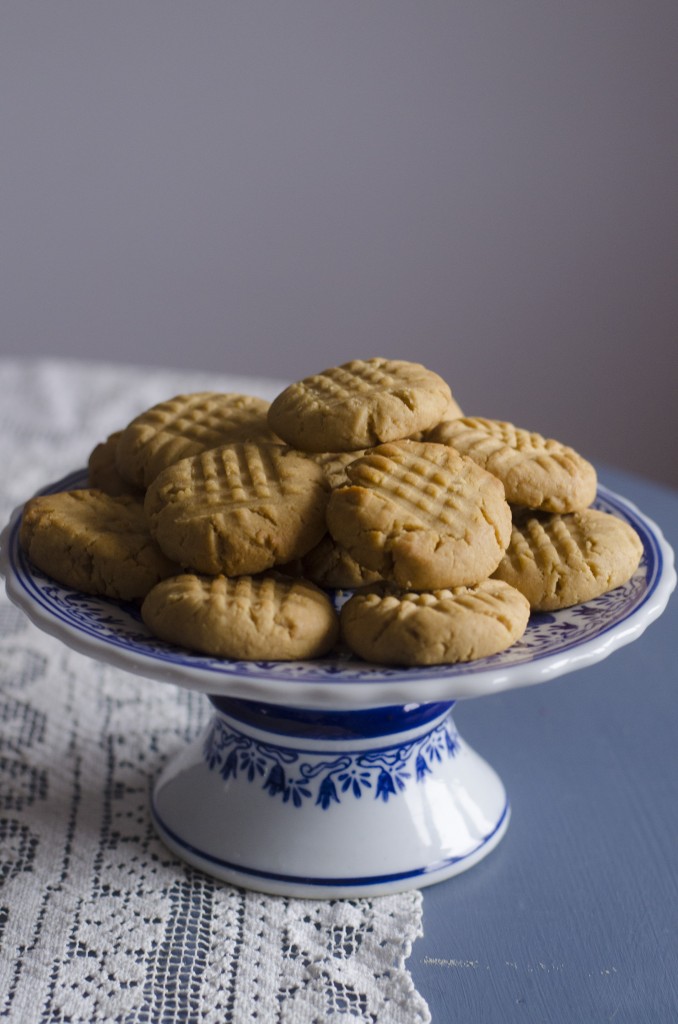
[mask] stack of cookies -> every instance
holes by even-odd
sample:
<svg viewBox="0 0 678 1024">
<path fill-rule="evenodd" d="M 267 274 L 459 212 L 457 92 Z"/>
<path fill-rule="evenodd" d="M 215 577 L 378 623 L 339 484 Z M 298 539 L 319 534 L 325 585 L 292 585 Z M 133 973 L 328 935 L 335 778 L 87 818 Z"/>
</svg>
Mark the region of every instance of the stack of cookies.
<svg viewBox="0 0 678 1024">
<path fill-rule="evenodd" d="M 596 470 L 571 448 L 503 422 L 464 416 L 442 377 L 416 363 L 378 358 L 352 361 L 290 385 L 270 404 L 250 396 L 216 393 L 180 395 L 145 412 L 93 450 L 89 464 L 90 488 L 31 499 L 22 517 L 21 542 L 34 564 L 66 585 L 108 597 L 141 602 L 141 614 L 150 631 L 162 639 L 215 657 L 286 660 L 319 657 L 331 651 L 340 639 L 359 657 L 377 663 L 416 665 L 462 662 L 500 652 L 522 637 L 531 611 L 560 608 L 589 599 L 625 582 L 636 570 L 642 552 L 639 537 L 623 520 L 589 508 L 596 494 Z M 330 591 L 351 591 L 338 614 Z"/>
</svg>

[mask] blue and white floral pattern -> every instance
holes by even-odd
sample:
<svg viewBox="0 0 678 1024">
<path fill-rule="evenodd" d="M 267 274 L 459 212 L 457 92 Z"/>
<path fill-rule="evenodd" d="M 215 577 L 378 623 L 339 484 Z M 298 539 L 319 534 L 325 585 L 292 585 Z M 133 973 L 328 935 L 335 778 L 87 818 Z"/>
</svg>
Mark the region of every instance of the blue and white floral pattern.
<svg viewBox="0 0 678 1024">
<path fill-rule="evenodd" d="M 374 799 L 386 802 L 400 793 L 410 784 L 420 782 L 433 773 L 437 765 L 458 754 L 460 747 L 458 736 L 449 717 L 424 736 L 400 745 L 361 751 L 344 751 L 335 755 L 313 754 L 259 741 L 232 728 L 221 718 L 215 717 L 207 733 L 203 749 L 205 760 L 211 771 L 218 771 L 224 780 L 232 779 L 257 785 L 271 796 L 295 807 L 312 804 L 326 810 L 347 799 Z"/>
</svg>

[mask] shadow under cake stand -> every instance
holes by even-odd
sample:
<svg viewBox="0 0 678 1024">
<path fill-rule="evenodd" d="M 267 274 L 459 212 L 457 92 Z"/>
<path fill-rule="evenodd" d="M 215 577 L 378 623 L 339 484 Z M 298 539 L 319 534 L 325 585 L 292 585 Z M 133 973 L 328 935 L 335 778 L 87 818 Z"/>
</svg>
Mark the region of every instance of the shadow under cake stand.
<svg viewBox="0 0 678 1024">
<path fill-rule="evenodd" d="M 627 520 L 640 535 L 644 550 L 639 568 L 627 584 L 589 602 L 554 613 L 533 614 L 524 637 L 506 652 L 468 664 L 405 669 L 365 664 L 347 653 L 309 662 L 230 661 L 197 655 L 153 638 L 140 619 L 137 607 L 86 595 L 56 583 L 30 565 L 18 542 L 22 509 L 17 509 L 1 538 L 0 564 L 9 597 L 36 625 L 82 653 L 134 673 L 204 692 L 213 706 L 208 727 L 162 770 L 153 790 L 151 808 L 154 824 L 167 846 L 187 862 L 229 883 L 274 894 L 323 898 L 384 894 L 430 885 L 468 869 L 492 851 L 506 831 L 511 811 L 504 786 L 496 772 L 458 735 L 451 713 L 454 702 L 545 681 L 592 664 L 636 638 L 663 612 L 676 581 L 672 552 L 658 527 L 627 500 L 601 487 L 594 506 Z M 86 472 L 80 471 L 44 489 L 44 494 L 86 486 Z"/>
</svg>

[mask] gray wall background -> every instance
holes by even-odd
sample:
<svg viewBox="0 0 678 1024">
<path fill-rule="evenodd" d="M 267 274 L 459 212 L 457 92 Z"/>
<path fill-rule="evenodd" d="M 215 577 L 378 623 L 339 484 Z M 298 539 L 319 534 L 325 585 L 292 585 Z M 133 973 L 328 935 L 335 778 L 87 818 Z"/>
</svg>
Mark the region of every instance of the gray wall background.
<svg viewBox="0 0 678 1024">
<path fill-rule="evenodd" d="M 678 485 L 678 330 L 678 6 L 674 0 L 407 2 L 400 0 L 244 0 L 17 3 L 0 6 L 0 354 L 31 357 L 38 354 L 295 379 L 354 357 L 381 355 L 422 361 L 446 377 L 465 412 L 508 419 L 574 445 L 587 455 Z"/>
</svg>

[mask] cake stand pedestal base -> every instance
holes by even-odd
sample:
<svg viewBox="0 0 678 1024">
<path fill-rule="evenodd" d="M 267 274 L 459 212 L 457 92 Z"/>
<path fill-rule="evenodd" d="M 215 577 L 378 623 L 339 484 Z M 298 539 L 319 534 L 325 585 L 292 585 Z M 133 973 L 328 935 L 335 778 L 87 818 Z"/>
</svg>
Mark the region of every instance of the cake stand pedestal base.
<svg viewBox="0 0 678 1024">
<path fill-rule="evenodd" d="M 418 704 L 353 711 L 312 710 L 210 696 L 215 713 L 205 731 L 167 765 L 156 783 L 152 800 L 153 822 L 167 846 L 188 863 L 228 883 L 264 892 L 295 897 L 344 898 L 387 894 L 437 883 L 471 867 L 495 848 L 506 830 L 510 813 L 503 784 L 495 771 L 460 738 L 453 723 L 450 702 Z"/>
</svg>

